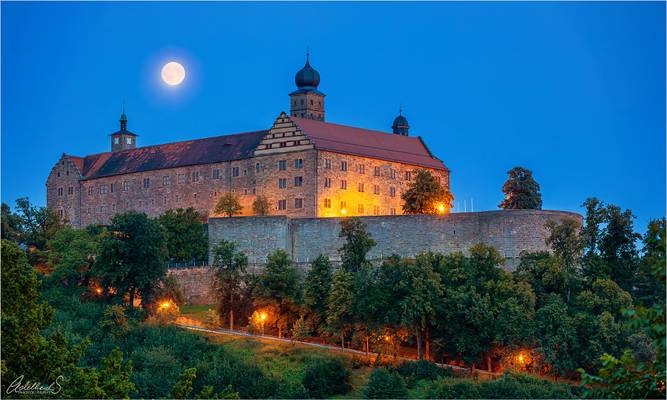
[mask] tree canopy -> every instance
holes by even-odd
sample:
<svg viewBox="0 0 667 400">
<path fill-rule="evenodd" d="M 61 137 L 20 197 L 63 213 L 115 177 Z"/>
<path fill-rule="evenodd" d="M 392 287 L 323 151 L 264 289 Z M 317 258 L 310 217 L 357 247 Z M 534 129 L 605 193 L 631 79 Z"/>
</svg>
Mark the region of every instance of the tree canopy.
<svg viewBox="0 0 667 400">
<path fill-rule="evenodd" d="M 502 190 L 505 196 L 504 200 L 498 206 L 503 209 L 542 209 L 542 202 L 540 190 L 540 185 L 534 179 L 531 171 L 522 167 L 516 167 L 508 171 L 508 179 L 503 185 Z"/>
<path fill-rule="evenodd" d="M 402 208 L 404 213 L 409 214 L 434 214 L 443 213 L 452 208 L 453 196 L 446 187 L 442 186 L 429 170 L 420 169 L 416 171 L 415 178 L 409 185 L 408 189 L 402 194 L 403 205 Z"/>
</svg>

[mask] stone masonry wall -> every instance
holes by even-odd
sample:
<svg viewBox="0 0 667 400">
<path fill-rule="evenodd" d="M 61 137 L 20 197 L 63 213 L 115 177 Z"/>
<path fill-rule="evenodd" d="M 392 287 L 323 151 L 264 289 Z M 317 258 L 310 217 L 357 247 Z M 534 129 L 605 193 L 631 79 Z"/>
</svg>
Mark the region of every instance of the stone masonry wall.
<svg viewBox="0 0 667 400">
<path fill-rule="evenodd" d="M 172 269 L 168 270 L 168 275 L 174 275 L 178 281 L 187 303 L 191 305 L 196 305 L 211 304 L 215 302 L 214 292 L 212 288 L 213 276 L 211 267 L 198 267 L 200 268 L 178 269 Z"/>
<path fill-rule="evenodd" d="M 442 216 L 424 215 L 372 216 L 360 218 L 367 224 L 369 232 L 378 244 L 369 252 L 369 258 L 383 258 L 395 253 L 409 258 L 423 251 L 441 252 L 446 254 L 459 251 L 467 252 L 470 247 L 478 243 L 485 243 L 496 247 L 507 260 L 506 267 L 513 270 L 522 251 L 539 251 L 548 250 L 545 241 L 548 233 L 544 226 L 546 222 L 574 219 L 581 223 L 583 219 L 579 214 L 561 211 L 529 210 L 506 210 L 470 213 L 455 213 Z M 286 217 L 239 217 L 235 218 L 213 218 L 209 220 L 209 237 L 211 248 L 222 239 L 233 241 L 247 254 L 251 263 L 263 263 L 268 254 L 280 248 L 289 252 L 296 262 L 309 262 L 320 254 L 325 254 L 333 260 L 339 260 L 338 250 L 344 242 L 338 236 L 340 229 L 340 218 L 306 218 L 290 219 Z"/>
</svg>

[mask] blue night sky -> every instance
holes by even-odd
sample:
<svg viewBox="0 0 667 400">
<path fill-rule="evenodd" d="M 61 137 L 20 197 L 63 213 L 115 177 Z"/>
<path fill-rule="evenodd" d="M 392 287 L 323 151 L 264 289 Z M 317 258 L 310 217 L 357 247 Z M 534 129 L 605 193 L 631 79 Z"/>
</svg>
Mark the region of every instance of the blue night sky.
<svg viewBox="0 0 667 400">
<path fill-rule="evenodd" d="M 531 169 L 542 188 L 544 208 L 578 211 L 585 197 L 593 196 L 635 211 L 637 229 L 643 232 L 649 218 L 665 216 L 665 3 L 131 3 L 2 3 L 2 201 L 12 204 L 17 197 L 27 196 L 38 204 L 45 205 L 45 182 L 51 167 L 63 152 L 80 156 L 109 150 L 108 134 L 117 129 L 122 104 L 125 100 L 130 129 L 139 134 L 139 145 L 146 145 L 269 128 L 279 112 L 289 110 L 288 93 L 294 89 L 294 73 L 303 66 L 306 46 L 311 47 L 311 63 L 322 74 L 320 89 L 327 94 L 326 121 L 388 131 L 401 103 L 414 135 L 422 135 L 432 151 L 451 169 L 451 188 L 460 205 L 474 197 L 475 210 L 493 210 L 502 199 L 501 187 L 510 168 L 520 165 Z M 184 64 L 188 74 L 184 83 L 175 89 L 159 81 L 160 66 L 173 59 Z"/>
</svg>

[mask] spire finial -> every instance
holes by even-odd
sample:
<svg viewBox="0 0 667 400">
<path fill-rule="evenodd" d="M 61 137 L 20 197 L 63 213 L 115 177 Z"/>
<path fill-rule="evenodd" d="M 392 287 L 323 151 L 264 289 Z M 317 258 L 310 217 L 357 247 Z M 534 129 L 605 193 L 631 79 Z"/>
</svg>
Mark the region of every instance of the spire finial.
<svg viewBox="0 0 667 400">
<path fill-rule="evenodd" d="M 309 61 L 309 47 L 307 47 L 307 64 Z"/>
<path fill-rule="evenodd" d="M 399 104 L 399 115 L 402 115 L 402 106 L 403 105 Z"/>
</svg>

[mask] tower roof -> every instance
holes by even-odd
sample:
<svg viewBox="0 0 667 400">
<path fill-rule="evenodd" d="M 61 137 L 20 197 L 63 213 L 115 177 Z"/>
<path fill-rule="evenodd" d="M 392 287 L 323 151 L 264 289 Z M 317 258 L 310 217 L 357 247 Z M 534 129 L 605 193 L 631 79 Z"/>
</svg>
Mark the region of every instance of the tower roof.
<svg viewBox="0 0 667 400">
<path fill-rule="evenodd" d="M 409 124 L 406 118 L 402 114 L 402 106 L 399 110 L 399 115 L 394 120 L 392 125 L 392 129 L 393 133 L 405 136 L 409 135 L 408 134 L 409 128 Z"/>
<path fill-rule="evenodd" d="M 309 62 L 309 52 L 307 52 L 307 59 L 305 64 L 303 68 L 298 71 L 295 76 L 295 83 L 299 89 L 317 89 L 320 82 L 320 77 L 319 72 L 312 67 Z"/>
</svg>

